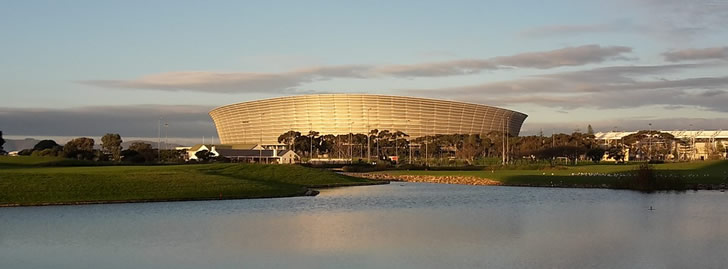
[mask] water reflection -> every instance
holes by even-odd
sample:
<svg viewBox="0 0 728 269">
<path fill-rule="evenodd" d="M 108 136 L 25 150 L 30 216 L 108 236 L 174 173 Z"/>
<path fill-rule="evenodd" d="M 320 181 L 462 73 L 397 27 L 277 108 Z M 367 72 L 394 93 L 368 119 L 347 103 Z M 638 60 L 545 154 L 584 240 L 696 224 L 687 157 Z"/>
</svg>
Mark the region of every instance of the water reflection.
<svg viewBox="0 0 728 269">
<path fill-rule="evenodd" d="M 728 200 L 725 193 L 703 191 L 680 194 L 643 194 L 627 191 L 572 189 L 550 189 L 420 184 L 406 183 L 386 185 L 323 190 L 320 196 L 279 199 L 19 208 L 0 208 L 0 268 L 128 268 L 132 267 L 183 268 L 215 267 L 220 268 L 468 268 L 479 267 L 542 268 L 689 267 L 718 268 L 728 266 L 724 253 L 728 246 Z"/>
</svg>

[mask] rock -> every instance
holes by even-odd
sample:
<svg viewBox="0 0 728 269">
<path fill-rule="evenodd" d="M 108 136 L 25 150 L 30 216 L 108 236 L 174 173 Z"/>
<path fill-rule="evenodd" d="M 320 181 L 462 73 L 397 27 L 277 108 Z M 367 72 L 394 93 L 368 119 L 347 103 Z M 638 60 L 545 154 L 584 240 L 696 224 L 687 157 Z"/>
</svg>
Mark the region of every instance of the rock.
<svg viewBox="0 0 728 269">
<path fill-rule="evenodd" d="M 316 190 L 311 189 L 307 189 L 305 193 L 304 192 L 304 196 L 315 196 L 319 194 L 320 192 Z"/>
<path fill-rule="evenodd" d="M 401 181 L 408 182 L 430 183 L 447 184 L 476 185 L 502 185 L 499 181 L 484 178 L 467 176 L 443 176 L 421 175 L 402 175 L 378 174 L 356 173 L 343 173 L 350 176 L 365 178 L 373 180 Z"/>
</svg>

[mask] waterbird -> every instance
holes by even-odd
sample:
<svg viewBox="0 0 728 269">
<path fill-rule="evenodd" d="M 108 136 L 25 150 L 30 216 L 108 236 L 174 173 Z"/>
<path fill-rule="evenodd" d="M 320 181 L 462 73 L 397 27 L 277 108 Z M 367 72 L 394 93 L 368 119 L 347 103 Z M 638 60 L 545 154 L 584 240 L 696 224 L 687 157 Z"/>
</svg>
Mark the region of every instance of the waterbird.
<svg viewBox="0 0 728 269">
<path fill-rule="evenodd" d="M 651 205 L 648 210 L 653 211 L 651 210 L 655 210 Z"/>
</svg>

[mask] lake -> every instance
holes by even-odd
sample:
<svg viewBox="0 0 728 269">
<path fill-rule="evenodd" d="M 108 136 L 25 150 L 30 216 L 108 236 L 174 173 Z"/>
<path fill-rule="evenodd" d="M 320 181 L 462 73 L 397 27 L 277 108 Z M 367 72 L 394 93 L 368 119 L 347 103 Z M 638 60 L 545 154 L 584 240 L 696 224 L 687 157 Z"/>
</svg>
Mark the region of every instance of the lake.
<svg viewBox="0 0 728 269">
<path fill-rule="evenodd" d="M 620 190 L 447 185 L 416 183 L 393 183 L 386 185 L 324 189 L 319 196 L 267 199 L 5 208 L 0 208 L 0 268 L 727 268 L 728 261 L 728 193 L 713 191 L 647 194 Z"/>
</svg>

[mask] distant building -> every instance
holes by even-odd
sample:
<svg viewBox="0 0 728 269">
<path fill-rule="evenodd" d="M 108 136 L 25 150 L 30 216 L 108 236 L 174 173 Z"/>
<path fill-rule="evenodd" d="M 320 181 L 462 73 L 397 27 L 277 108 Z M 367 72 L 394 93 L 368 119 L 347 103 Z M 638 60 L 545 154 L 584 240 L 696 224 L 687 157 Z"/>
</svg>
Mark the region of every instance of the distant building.
<svg viewBox="0 0 728 269">
<path fill-rule="evenodd" d="M 669 130 L 667 131 L 658 131 L 663 133 L 667 133 L 675 137 L 681 143 L 675 143 L 674 147 L 669 157 L 670 159 L 691 160 L 705 160 L 717 155 L 721 158 L 726 158 L 726 150 L 728 147 L 728 131 L 718 130 Z M 639 133 L 636 131 L 631 132 L 600 132 L 595 134 L 595 138 L 597 142 L 603 145 L 624 145 L 623 138 L 632 134 Z M 634 152 L 635 156 L 641 152 Z M 721 147 L 724 150 L 720 151 Z"/>
<path fill-rule="evenodd" d="M 263 163 L 272 164 L 292 164 L 300 162 L 300 156 L 291 150 L 282 150 L 280 151 L 276 149 L 270 150 L 254 150 L 232 149 L 217 149 L 218 156 L 221 156 L 231 160 L 233 162 Z"/>
<path fill-rule="evenodd" d="M 236 144 L 228 145 L 224 144 L 220 145 L 208 144 L 197 144 L 187 149 L 186 160 L 198 160 L 196 154 L 201 151 L 209 151 L 213 157 L 224 157 L 229 159 L 233 162 L 266 163 L 289 164 L 300 162 L 300 156 L 294 152 L 285 148 L 285 145 L 279 144 L 262 145 L 252 144 Z"/>
</svg>

